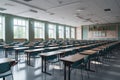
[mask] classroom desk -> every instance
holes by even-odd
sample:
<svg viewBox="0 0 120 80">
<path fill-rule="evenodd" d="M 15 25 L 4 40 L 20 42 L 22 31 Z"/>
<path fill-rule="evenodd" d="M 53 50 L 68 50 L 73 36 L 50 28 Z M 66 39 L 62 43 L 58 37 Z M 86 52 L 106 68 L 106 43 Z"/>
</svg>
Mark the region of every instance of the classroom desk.
<svg viewBox="0 0 120 80">
<path fill-rule="evenodd" d="M 44 48 L 33 49 L 23 51 L 25 52 L 26 55 L 27 53 L 27 64 L 30 65 L 30 54 L 38 52 L 39 53 L 40 53 L 46 50 L 54 50 L 60 48 L 58 47 L 46 47 Z"/>
<path fill-rule="evenodd" d="M 73 47 L 73 45 L 63 45 L 65 46 L 60 46 L 60 48 L 64 48 Z"/>
<path fill-rule="evenodd" d="M 15 60 L 14 59 L 6 58 L 0 58 L 0 64 L 6 63 L 10 62 L 12 66 L 13 65 L 15 64 Z"/>
<path fill-rule="evenodd" d="M 39 48 L 41 49 L 36 49 L 26 50 L 24 51 L 27 56 L 27 64 L 30 65 L 30 54 L 33 53 L 37 52 L 41 52 L 46 49 L 42 48 Z"/>
<path fill-rule="evenodd" d="M 75 47 L 80 46 L 80 44 L 74 44 Z"/>
<path fill-rule="evenodd" d="M 45 47 L 45 49 L 52 50 L 59 49 L 59 47 Z"/>
<path fill-rule="evenodd" d="M 95 54 L 99 51 L 88 50 L 84 50 L 86 51 L 80 52 L 80 54 L 85 55 L 89 55 L 90 56 Z M 87 70 L 94 72 L 96 71 L 92 70 L 91 71 L 90 64 L 90 58 L 88 61 L 88 69 Z"/>
<path fill-rule="evenodd" d="M 8 53 L 7 52 L 11 49 L 16 48 L 14 47 L 19 47 L 17 46 L 5 46 L 3 47 L 5 54 L 5 58 L 9 57 L 8 56 Z"/>
<path fill-rule="evenodd" d="M 85 48 L 86 48 L 90 46 L 91 45 L 87 46 L 82 46 L 74 47 L 63 49 L 58 50 L 49 52 L 41 53 L 40 55 L 42 59 L 42 72 L 45 73 L 50 74 L 46 72 L 46 62 L 47 62 L 46 57 L 54 55 L 59 55 L 59 57 L 63 57 L 65 53 L 73 50 L 79 49 L 82 48 L 80 49 Z M 92 53 L 96 51 L 91 51 Z M 45 67 L 43 67 L 44 65 Z M 90 51 L 89 52 L 90 54 Z"/>
<path fill-rule="evenodd" d="M 70 73 L 71 75 L 70 70 L 71 64 L 72 64 L 78 61 L 82 60 L 87 56 L 85 55 L 80 54 L 76 54 L 74 55 L 69 56 L 65 57 L 59 59 L 62 61 L 63 61 L 64 65 L 64 80 L 67 80 L 67 67 L 68 69 L 68 80 L 70 80 Z"/>
<path fill-rule="evenodd" d="M 90 50 L 86 50 L 81 52 L 80 53 L 80 54 L 89 55 L 95 54 L 97 51 Z"/>
<path fill-rule="evenodd" d="M 36 48 L 44 48 L 44 46 L 39 45 L 37 46 L 33 46 Z"/>
<path fill-rule="evenodd" d="M 0 45 L 0 48 L 3 48 L 4 46 L 5 45 Z"/>
<path fill-rule="evenodd" d="M 65 49 L 59 50 L 48 52 L 42 53 L 40 54 L 42 61 L 42 72 L 47 74 L 52 75 L 46 71 L 47 66 L 46 68 L 46 62 L 47 62 L 46 58 L 50 56 L 57 55 L 58 56 L 58 60 L 61 56 L 62 54 L 63 56 L 66 52 L 71 51 L 74 49 L 72 48 L 68 48 L 70 49 Z M 44 66 L 44 67 L 43 68 L 43 66 Z"/>
<path fill-rule="evenodd" d="M 15 52 L 15 58 L 18 62 L 18 55 L 19 51 L 23 51 L 29 49 L 29 47 L 16 47 L 18 48 L 14 48 Z"/>
<path fill-rule="evenodd" d="M 97 47 L 98 48 L 94 48 L 90 50 L 96 51 L 100 51 L 104 49 L 105 48 L 101 48 Z"/>
<path fill-rule="evenodd" d="M 46 66 L 47 61 L 46 58 L 53 55 L 57 55 L 61 53 L 62 52 L 56 51 L 50 51 L 52 52 L 42 53 L 40 54 L 42 61 L 42 72 L 45 73 L 49 75 L 52 75 L 46 71 L 47 65 Z"/>
<path fill-rule="evenodd" d="M 57 44 L 50 44 L 52 45 L 48 45 L 48 47 L 55 47 L 59 45 Z"/>
<path fill-rule="evenodd" d="M 75 49 L 85 48 L 97 45 L 95 44 L 90 44 L 92 45 L 87 45 L 75 47 L 66 49 L 63 49 L 55 51 L 45 53 L 41 53 L 40 55 L 42 59 L 42 72 L 49 74 L 49 73 L 46 72 L 46 64 L 47 60 L 46 62 L 46 57 L 54 55 L 59 55 L 63 54 L 68 51 L 71 51 Z M 64 68 L 64 80 L 66 80 L 66 67 L 69 67 L 69 71 L 68 80 L 70 80 L 70 67 L 71 63 L 73 63 L 79 60 L 81 60 L 87 55 L 79 54 L 74 54 L 76 55 L 72 55 L 64 58 L 60 58 L 60 60 L 64 62 L 65 67 Z M 90 50 L 85 53 L 86 54 L 87 53 L 89 55 L 95 54 L 97 51 L 94 51 Z M 97 44 L 101 44 L 103 43 L 99 43 Z M 44 64 L 45 67 L 43 67 Z M 65 47 L 66 47 L 66 46 L 65 45 Z M 89 69 L 90 69 L 90 68 L 89 67 Z"/>
</svg>

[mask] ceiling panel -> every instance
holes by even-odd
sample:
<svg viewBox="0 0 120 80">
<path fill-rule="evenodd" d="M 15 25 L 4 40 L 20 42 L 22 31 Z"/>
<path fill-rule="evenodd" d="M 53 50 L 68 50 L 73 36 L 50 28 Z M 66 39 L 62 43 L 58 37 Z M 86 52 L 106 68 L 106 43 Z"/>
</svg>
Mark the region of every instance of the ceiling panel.
<svg viewBox="0 0 120 80">
<path fill-rule="evenodd" d="M 85 25 L 89 24 L 93 24 L 100 23 L 98 24 L 105 23 L 111 23 L 120 22 L 120 0 L 34 0 L 27 2 L 23 0 L 0 0 L 0 7 L 3 8 L 8 9 L 0 12 L 4 13 L 8 13 L 21 16 L 34 18 L 42 20 L 64 24 L 75 26 Z M 103 10 L 108 8 L 112 9 L 110 10 L 112 11 L 106 12 Z M 35 13 L 30 11 L 31 9 L 35 11 L 37 12 Z"/>
</svg>

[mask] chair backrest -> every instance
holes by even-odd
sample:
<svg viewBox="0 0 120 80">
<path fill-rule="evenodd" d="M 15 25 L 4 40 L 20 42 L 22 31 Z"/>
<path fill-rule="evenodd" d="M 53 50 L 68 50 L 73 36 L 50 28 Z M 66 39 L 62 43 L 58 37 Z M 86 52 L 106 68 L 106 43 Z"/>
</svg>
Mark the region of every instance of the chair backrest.
<svg viewBox="0 0 120 80">
<path fill-rule="evenodd" d="M 71 55 L 78 53 L 77 52 L 76 48 L 75 50 L 73 50 L 71 51 Z"/>
<path fill-rule="evenodd" d="M 78 61 L 74 63 L 73 63 L 71 67 L 73 68 L 78 66 L 85 61 L 84 60 L 83 58 L 82 60 Z"/>
<path fill-rule="evenodd" d="M 8 63 L 4 63 L 0 64 L 0 73 L 3 73 L 9 71 L 11 68 L 11 66 L 9 62 Z"/>
<path fill-rule="evenodd" d="M 48 56 L 46 59 L 47 61 L 57 59 L 57 55 L 51 55 L 53 56 Z"/>
<path fill-rule="evenodd" d="M 88 54 L 84 59 L 84 63 L 87 64 L 90 58 L 90 56 Z"/>
</svg>

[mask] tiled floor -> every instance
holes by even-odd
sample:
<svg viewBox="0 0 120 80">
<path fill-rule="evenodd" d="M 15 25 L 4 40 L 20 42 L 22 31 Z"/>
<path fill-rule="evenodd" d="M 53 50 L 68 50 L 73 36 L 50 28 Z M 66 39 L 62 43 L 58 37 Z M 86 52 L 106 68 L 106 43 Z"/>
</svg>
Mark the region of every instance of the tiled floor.
<svg viewBox="0 0 120 80">
<path fill-rule="evenodd" d="M 40 58 L 35 60 L 36 61 L 32 60 L 31 64 L 32 63 L 33 66 L 34 64 L 34 67 L 30 66 L 27 65 L 23 56 L 21 61 L 20 59 L 20 62 L 13 68 L 13 72 L 14 80 L 64 80 L 64 77 L 63 70 L 59 69 L 54 69 L 54 72 L 53 70 L 50 66 L 49 68 L 50 68 L 49 72 L 53 74 L 51 76 L 43 73 L 41 73 L 41 60 Z M 111 56 L 113 57 L 109 60 L 111 61 L 103 61 L 105 62 L 101 64 L 103 65 L 97 65 L 97 71 L 95 72 L 89 72 L 90 78 L 88 79 L 88 78 L 85 71 L 83 71 L 84 78 L 83 80 L 115 80 L 120 80 L 120 55 L 119 53 L 120 51 L 116 52 L 113 52 L 117 55 Z M 73 70 L 71 74 L 71 80 L 81 80 L 81 76 L 80 70 Z M 0 52 L 0 57 L 4 57 L 3 51 Z M 11 80 L 11 76 L 10 76 L 5 79 L 7 80 Z M 93 63 L 92 65 L 92 69 L 95 69 L 95 67 Z M 13 57 L 14 53 L 12 56 L 8 56 L 12 58 L 14 57 L 14 55 Z M 1 78 L 0 80 L 2 80 Z"/>
</svg>

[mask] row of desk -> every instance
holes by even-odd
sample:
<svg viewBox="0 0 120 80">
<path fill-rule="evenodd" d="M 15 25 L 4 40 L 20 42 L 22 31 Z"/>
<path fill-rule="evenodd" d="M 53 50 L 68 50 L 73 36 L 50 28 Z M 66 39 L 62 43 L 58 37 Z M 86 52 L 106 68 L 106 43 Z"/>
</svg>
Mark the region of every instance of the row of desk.
<svg viewBox="0 0 120 80">
<path fill-rule="evenodd" d="M 27 56 L 27 64 L 30 65 L 30 54 L 32 53 L 36 53 L 34 52 L 40 53 L 40 55 L 42 59 L 42 72 L 46 73 L 48 74 L 50 73 L 47 73 L 46 68 L 47 67 L 46 64 L 47 61 L 46 60 L 47 57 L 55 55 L 58 55 L 60 60 L 63 61 L 65 67 L 64 68 L 64 80 L 66 80 L 66 69 L 68 66 L 68 73 L 69 71 L 68 80 L 70 80 L 70 65 L 79 60 L 83 59 L 83 58 L 87 56 L 82 54 L 84 54 L 90 55 L 94 54 L 98 51 L 107 47 L 114 44 L 118 44 L 120 42 L 115 42 L 110 44 L 106 44 L 106 42 L 101 42 L 99 43 L 91 44 L 82 46 L 78 45 L 77 46 L 77 47 L 71 47 L 72 46 L 72 45 L 64 46 L 62 47 L 66 49 L 59 49 L 59 47 L 51 47 L 43 48 L 33 49 L 29 49 L 29 47 L 16 47 L 18 48 L 14 47 L 10 47 L 13 48 L 15 51 L 15 59 L 18 60 L 18 57 L 19 51 L 24 51 Z M 85 51 L 81 52 L 81 54 L 76 54 L 65 57 L 62 57 L 61 59 L 61 55 L 63 55 L 67 52 L 74 50 L 83 49 L 94 46 L 98 45 L 102 45 L 105 44 L 107 45 L 96 47 L 98 48 L 95 48 L 92 50 Z M 54 51 L 42 53 L 46 50 L 56 50 Z M 7 51 L 6 49 L 10 49 L 7 47 L 6 46 L 5 50 L 6 51 Z M 7 52 L 6 52 L 5 52 L 6 58 L 7 56 Z M 67 48 L 68 46 L 69 47 L 70 47 L 72 48 Z"/>
<path fill-rule="evenodd" d="M 42 57 L 42 72 L 49 74 L 51 74 L 47 72 L 46 69 L 46 64 L 47 60 L 46 59 L 47 57 L 57 55 L 59 60 L 59 58 L 61 58 L 61 55 L 63 57 L 67 51 L 68 52 L 75 50 L 83 49 L 93 46 L 102 44 L 104 43 L 96 43 L 98 44 L 85 45 L 84 46 L 72 47 L 67 49 L 63 49 L 54 51 L 42 53 L 40 53 L 41 59 Z M 95 51 L 94 50 L 94 52 L 95 52 Z M 75 59 L 75 58 L 74 57 L 74 59 Z M 61 59 L 61 60 L 62 60 L 63 59 Z M 72 59 L 71 58 L 71 60 L 72 60 Z M 44 66 L 44 67 L 43 68 L 43 66 Z"/>
<path fill-rule="evenodd" d="M 119 44 L 120 42 L 114 42 L 116 43 L 112 43 L 105 45 L 99 46 L 90 50 L 86 50 L 77 54 L 69 56 L 62 58 L 60 58 L 61 62 L 62 60 L 64 64 L 64 80 L 66 80 L 67 73 L 67 69 L 66 69 L 68 66 L 68 80 L 70 80 L 70 68 L 72 64 L 76 62 L 81 60 L 86 57 L 86 56 L 95 54 L 99 51 L 104 49 L 113 45 Z M 88 70 L 90 70 L 90 61 L 89 60 L 88 65 L 89 63 Z"/>
</svg>

